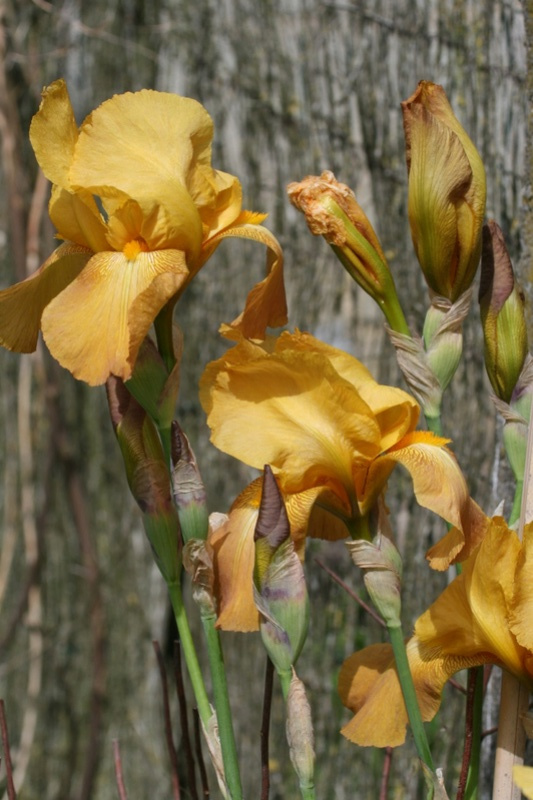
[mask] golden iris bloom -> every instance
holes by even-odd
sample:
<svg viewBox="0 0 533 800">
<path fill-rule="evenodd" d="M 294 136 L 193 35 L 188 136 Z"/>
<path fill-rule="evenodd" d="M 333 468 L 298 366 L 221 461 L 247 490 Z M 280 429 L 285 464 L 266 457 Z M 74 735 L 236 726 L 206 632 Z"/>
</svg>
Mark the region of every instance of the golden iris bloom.
<svg viewBox="0 0 533 800">
<path fill-rule="evenodd" d="M 463 545 L 471 530 L 471 502 L 463 476 L 444 439 L 427 432 L 415 432 L 420 406 L 403 390 L 378 384 L 358 360 L 305 334 L 285 332 L 260 344 L 243 340 L 207 367 L 201 381 L 200 395 L 211 431 L 211 440 L 219 449 L 258 469 L 271 465 L 285 502 L 295 545 L 301 553 L 307 535 L 328 539 L 367 535 L 366 518 L 375 505 L 396 462 L 403 464 L 412 475 L 417 502 L 446 518 L 462 536 Z M 227 522 L 210 537 L 215 550 L 220 627 L 237 630 L 256 630 L 258 621 L 251 591 L 254 554 L 253 535 L 260 501 L 261 478 L 247 487 L 234 503 Z"/>
<path fill-rule="evenodd" d="M 450 677 L 459 670 L 487 663 L 494 663 L 508 670 L 529 686 L 533 688 L 533 628 L 531 624 L 533 609 L 533 524 L 526 526 L 523 544 L 500 517 L 489 521 L 489 528 L 479 547 L 463 564 L 462 571 L 415 624 L 414 634 L 407 644 L 407 653 L 423 719 L 427 722 L 434 717 L 440 705 L 443 687 Z M 377 644 L 366 648 L 350 657 L 343 665 L 339 678 L 339 691 L 343 704 L 355 712 L 355 716 L 341 731 L 347 738 L 360 745 L 381 747 L 401 745 L 405 739 L 407 716 L 390 644 Z"/>
<path fill-rule="evenodd" d="M 271 273 L 250 293 L 245 311 L 234 325 L 250 336 L 262 336 L 267 325 L 277 326 L 286 322 L 281 253 L 276 239 L 258 224 L 264 217 L 241 210 L 241 187 L 237 178 L 211 168 L 212 120 L 201 104 L 191 99 L 149 90 L 114 96 L 91 113 L 78 129 L 65 83 L 60 79 L 45 89 L 41 105 L 31 124 L 30 137 L 38 162 L 53 185 L 49 211 L 59 238 L 64 241 L 38 271 L 26 280 L 0 293 L 0 344 L 21 353 L 35 350 L 39 328 L 53 356 L 76 377 L 96 386 L 113 374 L 125 380 L 129 378 L 140 346 L 158 312 L 172 299 L 177 299 L 223 238 L 234 235 L 263 241 L 271 251 Z"/>
<path fill-rule="evenodd" d="M 408 173 L 408 212 L 414 248 L 428 285 L 433 292 L 454 302 L 471 286 L 479 261 L 481 250 L 481 233 L 484 215 L 486 192 L 485 171 L 477 150 L 455 116 L 442 87 L 422 80 L 412 96 L 402 103 Z"/>
</svg>

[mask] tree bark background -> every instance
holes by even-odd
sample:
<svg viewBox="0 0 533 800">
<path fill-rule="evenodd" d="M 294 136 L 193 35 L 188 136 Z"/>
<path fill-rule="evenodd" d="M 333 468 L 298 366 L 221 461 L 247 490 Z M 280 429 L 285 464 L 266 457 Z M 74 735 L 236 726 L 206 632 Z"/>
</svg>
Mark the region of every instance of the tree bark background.
<svg viewBox="0 0 533 800">
<path fill-rule="evenodd" d="M 423 78 L 443 85 L 457 114 L 485 160 L 488 182 L 487 215 L 500 222 L 525 284 L 531 285 L 530 250 L 523 247 L 524 189 L 530 186 L 526 150 L 528 123 L 526 6 L 516 0 L 181 0 L 62 0 L 0 0 L 0 134 L 2 150 L 0 212 L 0 283 L 3 288 L 33 270 L 53 248 L 53 232 L 46 218 L 46 185 L 38 176 L 28 137 L 29 123 L 38 106 L 40 88 L 58 77 L 66 78 L 78 120 L 114 93 L 150 87 L 196 97 L 215 120 L 214 166 L 240 176 L 247 207 L 270 213 L 267 223 L 285 250 L 291 327 L 300 327 L 359 356 L 383 383 L 400 381 L 378 310 L 350 281 L 325 244 L 309 234 L 304 220 L 287 202 L 285 184 L 328 168 L 352 187 L 379 234 L 411 323 L 420 331 L 427 302 L 425 286 L 414 257 L 406 216 L 406 174 L 400 104 Z M 159 689 L 151 639 L 167 637 L 166 596 L 128 492 L 102 391 L 86 388 L 58 367 L 41 345 L 33 357 L 0 352 L 0 693 L 6 704 L 20 798 L 55 800 L 116 797 L 111 740 L 120 740 L 126 784 L 132 798 L 170 796 L 170 780 L 162 726 Z M 336 672 L 354 648 L 380 640 L 381 633 L 315 564 L 316 555 L 362 589 L 341 543 L 327 547 L 313 542 L 306 561 L 314 618 L 299 670 L 309 689 L 318 741 L 317 792 L 320 798 L 375 798 L 383 754 L 357 749 L 337 733 L 349 717 L 335 695 Z M 252 472 L 211 448 L 196 388 L 205 364 L 225 349 L 216 329 L 239 314 L 248 290 L 263 274 L 264 256 L 256 245 L 223 243 L 191 286 L 177 311 L 186 344 L 178 418 L 193 442 L 208 489 L 211 510 L 226 510 Z M 465 358 L 446 401 L 444 422 L 476 499 L 489 512 L 508 491 L 509 476 L 502 466 L 500 427 L 490 406 L 477 308 L 473 308 L 465 331 Z M 405 563 L 405 610 L 406 629 L 446 584 L 447 575 L 430 575 L 422 554 L 444 528 L 414 505 L 409 479 L 395 473 L 387 496 Z M 264 659 L 255 636 L 224 637 L 247 797 L 258 797 L 260 704 Z M 439 764 L 453 787 L 462 732 L 461 700 L 448 688 L 443 709 L 432 729 Z M 274 706 L 272 799 L 296 795 L 282 734 L 282 708 Z M 419 784 L 415 756 L 409 745 L 394 755 L 390 797 L 416 798 Z"/>
</svg>

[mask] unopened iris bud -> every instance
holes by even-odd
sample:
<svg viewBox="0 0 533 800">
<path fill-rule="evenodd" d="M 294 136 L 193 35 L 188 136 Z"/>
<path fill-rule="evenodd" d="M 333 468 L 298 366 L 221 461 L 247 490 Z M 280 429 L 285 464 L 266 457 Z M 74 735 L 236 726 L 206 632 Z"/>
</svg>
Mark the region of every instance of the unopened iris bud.
<svg viewBox="0 0 533 800">
<path fill-rule="evenodd" d="M 348 186 L 338 182 L 330 171 L 324 171 L 320 177 L 310 176 L 298 183 L 291 183 L 287 188 L 290 201 L 299 210 L 303 212 L 311 232 L 324 237 L 350 275 L 379 305 L 392 329 L 405 334 L 410 333 L 399 302 L 394 281 L 378 238 L 368 219 L 356 201 L 354 193 Z"/>
<path fill-rule="evenodd" d="M 206 492 L 195 457 L 187 437 L 177 422 L 173 421 L 171 427 L 172 489 L 180 521 L 183 537 L 186 542 L 192 539 L 206 540 L 209 525 Z"/>
<path fill-rule="evenodd" d="M 309 613 L 308 595 L 302 565 L 296 553 L 290 535 L 290 527 L 282 497 L 271 469 L 267 466 L 264 473 L 262 498 L 254 538 L 256 546 L 256 554 L 254 574 L 254 601 L 261 615 L 260 630 L 264 645 L 278 673 L 287 677 L 297 660 L 307 636 Z"/>
<path fill-rule="evenodd" d="M 408 173 L 408 213 L 412 238 L 416 254 L 428 285 L 433 292 L 454 302 L 471 286 L 479 261 L 481 249 L 481 232 L 484 214 L 486 193 L 485 173 L 482 161 L 475 147 L 455 116 L 442 87 L 422 80 L 412 96 L 402 103 Z"/>
<path fill-rule="evenodd" d="M 152 420 L 130 394 L 120 379 L 111 376 L 106 385 L 111 418 L 124 460 L 129 487 L 142 513 L 143 523 L 157 564 L 167 583 L 174 583 L 179 579 L 181 568 L 181 537 L 179 520 L 171 498 L 169 476 L 159 436 Z"/>
<path fill-rule="evenodd" d="M 524 298 L 521 290 L 515 280 L 511 262 L 505 244 L 502 231 L 492 219 L 483 229 L 483 244 L 481 277 L 479 295 L 480 309 L 484 335 L 485 366 L 492 386 L 496 396 L 506 402 L 510 401 L 528 352 L 527 330 L 524 312 Z"/>
</svg>

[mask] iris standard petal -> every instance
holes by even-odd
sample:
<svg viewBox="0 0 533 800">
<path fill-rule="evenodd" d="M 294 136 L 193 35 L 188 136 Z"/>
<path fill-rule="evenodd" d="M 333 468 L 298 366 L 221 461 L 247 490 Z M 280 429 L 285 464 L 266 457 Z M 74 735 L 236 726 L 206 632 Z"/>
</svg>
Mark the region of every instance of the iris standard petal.
<svg viewBox="0 0 533 800">
<path fill-rule="evenodd" d="M 43 312 L 47 305 L 69 285 L 80 273 L 93 254 L 88 249 L 69 243 L 65 243 L 55 250 L 43 265 L 32 275 L 25 280 L 0 292 L 0 344 L 10 350 L 27 353 L 35 350 Z"/>
<path fill-rule="evenodd" d="M 50 217 L 61 238 L 87 248 L 95 252 L 109 250 L 109 246 L 106 236 L 106 227 L 92 195 L 85 193 L 75 194 L 57 186 L 53 186 L 49 209 Z"/>
<path fill-rule="evenodd" d="M 53 183 L 66 189 L 70 188 L 69 171 L 78 136 L 78 130 L 66 85 L 63 80 L 58 80 L 44 89 L 39 110 L 33 117 L 30 128 L 30 140 L 38 161 L 46 177 Z"/>
<path fill-rule="evenodd" d="M 294 352 L 288 349 L 268 355 L 263 349 L 243 341 L 218 361 L 208 365 L 201 382 L 201 397 L 212 432 L 212 441 L 222 450 L 259 469 L 267 462 L 279 473 L 282 491 L 292 493 L 329 480 L 344 487 L 348 495 L 353 489 L 352 468 L 354 460 L 373 458 L 379 451 L 379 430 L 368 407 L 352 386 L 342 379 L 319 352 Z"/>
<path fill-rule="evenodd" d="M 140 251 L 134 259 L 129 259 L 122 253 L 98 253 L 93 256 L 77 279 L 72 282 L 64 292 L 47 306 L 42 318 L 43 336 L 53 356 L 76 377 L 92 385 L 104 383 L 111 373 L 126 380 L 130 377 L 137 352 L 157 313 L 186 280 L 188 272 L 182 251 L 166 250 L 153 253 Z"/>
</svg>

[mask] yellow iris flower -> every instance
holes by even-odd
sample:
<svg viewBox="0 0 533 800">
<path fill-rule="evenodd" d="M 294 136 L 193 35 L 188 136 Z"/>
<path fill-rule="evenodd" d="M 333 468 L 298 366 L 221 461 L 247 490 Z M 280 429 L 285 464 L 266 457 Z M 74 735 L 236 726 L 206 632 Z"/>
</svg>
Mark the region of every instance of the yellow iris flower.
<svg viewBox="0 0 533 800">
<path fill-rule="evenodd" d="M 459 670 L 487 663 L 494 663 L 508 670 L 529 686 L 533 687 L 533 630 L 531 623 L 533 600 L 531 589 L 533 582 L 533 524 L 526 526 L 523 544 L 502 518 L 489 519 L 489 527 L 480 545 L 464 563 L 462 571 L 416 622 L 413 636 L 407 644 L 407 653 L 423 719 L 427 722 L 434 717 L 440 705 L 443 687 L 450 677 Z M 363 649 L 346 660 L 340 672 L 339 687 L 342 703 L 355 712 L 355 716 L 341 732 L 350 740 L 360 745 L 381 747 L 401 745 L 405 739 L 407 716 L 390 644 L 377 644 Z"/>
<path fill-rule="evenodd" d="M 211 440 L 219 449 L 260 470 L 268 463 L 274 472 L 285 501 L 295 545 L 301 553 L 306 535 L 332 539 L 366 535 L 366 518 L 375 505 L 396 462 L 404 465 L 412 476 L 418 503 L 431 509 L 456 526 L 457 537 L 470 547 L 479 532 L 474 530 L 479 510 L 470 500 L 463 475 L 450 451 L 444 446 L 448 440 L 415 430 L 420 410 L 415 400 L 400 388 L 379 385 L 360 361 L 303 333 L 284 333 L 261 344 L 244 340 L 208 366 L 202 378 L 200 395 L 212 433 Z M 256 630 L 258 619 L 252 596 L 252 576 L 254 556 L 253 532 L 256 522 L 261 490 L 261 478 L 247 487 L 234 503 L 227 522 L 210 537 L 215 550 L 220 627 L 237 630 Z"/>
<path fill-rule="evenodd" d="M 36 346 L 39 328 L 53 356 L 76 377 L 96 386 L 113 374 L 125 380 L 129 378 L 140 346 L 157 314 L 172 298 L 176 300 L 219 243 L 227 235 L 261 240 L 270 250 L 270 275 L 250 292 L 244 314 L 233 324 L 247 336 L 262 336 L 267 325 L 283 325 L 286 319 L 281 252 L 276 239 L 257 223 L 265 217 L 241 210 L 241 187 L 237 178 L 211 168 L 212 119 L 200 104 L 191 99 L 149 90 L 114 96 L 89 115 L 78 129 L 65 83 L 60 79 L 45 89 L 41 105 L 31 124 L 30 137 L 38 162 L 53 185 L 49 211 L 59 238 L 65 240 L 38 271 L 22 282 L 0 293 L 0 345 L 19 352 L 32 352 Z"/>
</svg>

